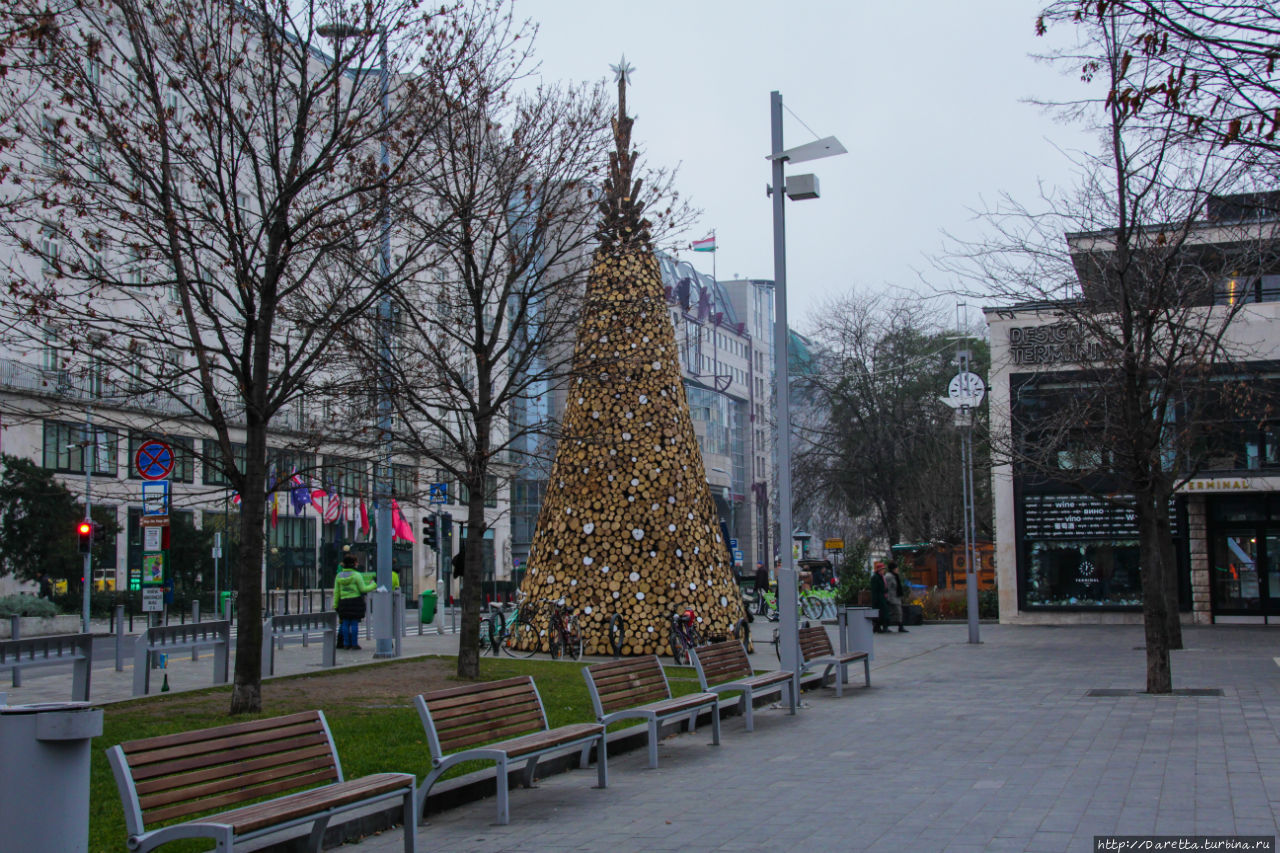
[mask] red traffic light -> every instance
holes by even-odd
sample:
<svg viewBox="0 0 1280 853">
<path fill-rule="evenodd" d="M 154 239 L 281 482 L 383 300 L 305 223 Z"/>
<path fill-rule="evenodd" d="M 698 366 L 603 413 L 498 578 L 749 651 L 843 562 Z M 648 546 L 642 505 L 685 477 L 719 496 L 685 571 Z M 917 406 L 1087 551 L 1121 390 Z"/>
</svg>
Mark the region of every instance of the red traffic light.
<svg viewBox="0 0 1280 853">
<path fill-rule="evenodd" d="M 90 535 L 92 532 L 92 523 L 85 521 L 81 521 L 78 526 L 78 531 L 79 535 L 84 536 Z"/>
</svg>

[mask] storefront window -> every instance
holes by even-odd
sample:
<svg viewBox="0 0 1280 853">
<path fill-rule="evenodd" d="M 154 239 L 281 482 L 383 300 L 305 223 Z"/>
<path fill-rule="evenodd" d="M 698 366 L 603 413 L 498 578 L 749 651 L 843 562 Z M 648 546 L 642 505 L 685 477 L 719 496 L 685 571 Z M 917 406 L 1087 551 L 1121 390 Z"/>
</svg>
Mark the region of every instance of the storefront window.
<svg viewBox="0 0 1280 853">
<path fill-rule="evenodd" d="M 1028 606 L 1132 606 L 1141 604 L 1141 584 L 1139 564 L 1139 548 L 1136 540 L 1119 539 L 1115 540 L 1077 540 L 1032 542 L 1029 546 L 1026 600 Z"/>
</svg>

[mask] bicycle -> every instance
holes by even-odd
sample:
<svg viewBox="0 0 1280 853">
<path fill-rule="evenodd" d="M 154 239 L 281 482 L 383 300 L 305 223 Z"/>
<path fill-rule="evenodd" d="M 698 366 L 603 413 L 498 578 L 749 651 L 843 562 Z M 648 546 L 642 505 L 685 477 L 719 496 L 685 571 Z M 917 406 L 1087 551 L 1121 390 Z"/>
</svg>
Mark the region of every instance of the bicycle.
<svg viewBox="0 0 1280 853">
<path fill-rule="evenodd" d="M 550 655 L 554 659 L 559 659 L 563 653 L 567 653 L 574 660 L 581 658 L 584 644 L 577 617 L 567 606 L 563 598 L 552 605 L 548 626 L 548 638 Z"/>
<path fill-rule="evenodd" d="M 669 641 L 672 651 L 673 659 L 676 665 L 687 665 L 690 660 L 690 650 L 702 644 L 696 625 L 696 614 L 692 608 L 686 608 L 671 615 L 671 627 L 669 631 Z"/>
<path fill-rule="evenodd" d="M 828 605 L 828 600 L 821 596 L 810 591 L 799 591 L 798 598 L 798 614 L 804 618 L 814 620 L 821 619 Z M 780 616 L 777 604 L 776 584 L 769 592 L 757 592 L 757 600 L 763 599 L 764 604 L 760 611 L 770 621 L 778 621 Z"/>
<path fill-rule="evenodd" d="M 615 659 L 621 658 L 623 644 L 625 633 L 625 623 L 620 614 L 615 613 L 611 615 L 607 625 L 607 641 Z"/>
<path fill-rule="evenodd" d="M 777 659 L 781 662 L 780 643 L 780 629 L 775 627 L 772 632 L 771 642 L 774 648 Z M 803 622 L 798 625 L 798 628 L 806 628 L 810 627 L 810 622 Z"/>
<path fill-rule="evenodd" d="M 539 633 L 534 623 L 538 608 L 531 602 L 521 601 L 516 606 L 509 620 L 503 614 L 509 612 L 509 605 L 493 610 L 488 618 L 489 624 L 489 647 L 495 656 L 501 650 L 513 657 L 530 657 L 540 649 Z"/>
</svg>

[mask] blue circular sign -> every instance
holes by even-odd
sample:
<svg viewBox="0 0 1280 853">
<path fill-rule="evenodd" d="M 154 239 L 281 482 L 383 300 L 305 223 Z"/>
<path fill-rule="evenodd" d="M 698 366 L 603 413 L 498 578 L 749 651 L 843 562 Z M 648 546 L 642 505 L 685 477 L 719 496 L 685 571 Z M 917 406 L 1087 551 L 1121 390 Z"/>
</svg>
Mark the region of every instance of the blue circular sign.
<svg viewBox="0 0 1280 853">
<path fill-rule="evenodd" d="M 135 457 L 135 467 L 142 479 L 154 481 L 166 479 L 173 470 L 175 459 L 171 448 L 163 442 L 152 439 L 146 441 L 139 447 Z"/>
</svg>

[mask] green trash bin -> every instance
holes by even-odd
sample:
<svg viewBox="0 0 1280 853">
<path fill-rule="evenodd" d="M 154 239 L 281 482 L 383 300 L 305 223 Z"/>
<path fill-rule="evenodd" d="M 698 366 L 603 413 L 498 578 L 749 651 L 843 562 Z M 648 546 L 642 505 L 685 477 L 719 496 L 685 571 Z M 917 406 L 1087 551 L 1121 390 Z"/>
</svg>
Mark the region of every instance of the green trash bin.
<svg viewBox="0 0 1280 853">
<path fill-rule="evenodd" d="M 219 603 L 218 617 L 220 620 L 227 611 L 226 605 L 229 600 L 232 601 L 233 611 L 232 615 L 234 615 L 234 591 L 221 591 Z"/>
<path fill-rule="evenodd" d="M 435 617 L 437 602 L 437 594 L 435 590 L 429 590 L 421 593 L 420 598 L 420 620 L 421 624 L 427 624 L 433 622 Z"/>
</svg>

